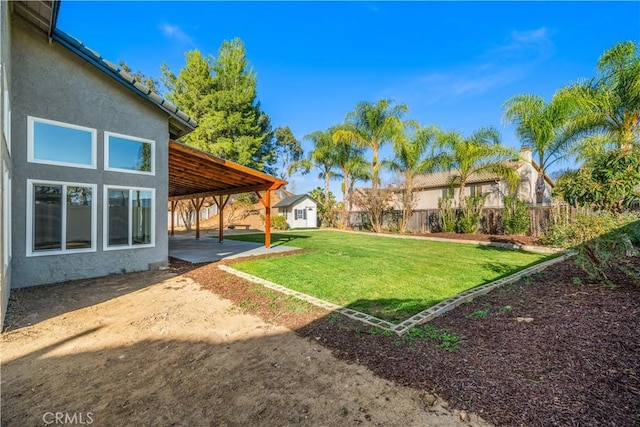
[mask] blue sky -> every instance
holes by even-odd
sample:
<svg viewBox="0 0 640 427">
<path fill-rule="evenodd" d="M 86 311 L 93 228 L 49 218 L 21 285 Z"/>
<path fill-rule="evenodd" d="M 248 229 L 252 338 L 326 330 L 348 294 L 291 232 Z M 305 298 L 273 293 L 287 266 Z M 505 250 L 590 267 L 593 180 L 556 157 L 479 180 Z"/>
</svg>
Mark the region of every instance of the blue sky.
<svg viewBox="0 0 640 427">
<path fill-rule="evenodd" d="M 297 138 L 342 122 L 345 116 L 359 101 L 389 98 L 409 106 L 409 118 L 467 134 L 482 126 L 493 125 L 499 129 L 505 144 L 518 148 L 519 142 L 511 127 L 502 122 L 502 103 L 515 94 L 534 93 L 549 99 L 558 88 L 581 79 L 594 76 L 597 59 L 605 49 L 622 40 L 640 41 L 640 2 L 152 2 L 102 2 L 62 1 L 57 27 L 69 33 L 114 62 L 123 60 L 135 69 L 158 78 L 163 61 L 175 72 L 184 65 L 184 52 L 194 49 L 215 56 L 222 41 L 238 37 L 244 41 L 248 58 L 258 76 L 258 97 L 273 126 L 290 126 Z M 297 193 L 307 192 L 321 184 L 316 171 L 305 176 L 295 175 L 289 180 Z M 332 183 L 332 191 L 341 199 L 338 181 Z M 306 151 L 311 145 L 305 141 L 303 145 Z M 391 155 L 388 146 L 382 154 Z"/>
</svg>

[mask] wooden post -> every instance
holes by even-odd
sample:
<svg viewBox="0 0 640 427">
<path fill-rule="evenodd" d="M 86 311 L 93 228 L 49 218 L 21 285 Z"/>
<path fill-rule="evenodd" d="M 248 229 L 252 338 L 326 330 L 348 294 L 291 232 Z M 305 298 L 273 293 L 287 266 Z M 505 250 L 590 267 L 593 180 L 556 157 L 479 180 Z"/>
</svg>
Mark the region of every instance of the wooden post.
<svg viewBox="0 0 640 427">
<path fill-rule="evenodd" d="M 224 208 L 230 198 L 230 195 L 225 198 L 223 195 L 217 197 L 215 195 L 213 198 L 219 211 L 219 242 L 222 243 L 224 239 L 224 235 L 223 230 L 224 225 L 223 216 Z M 219 201 L 218 197 L 220 197 Z"/>
<path fill-rule="evenodd" d="M 195 209 L 196 219 L 196 240 L 199 240 L 200 236 L 200 229 L 199 218 L 200 210 L 204 202 L 204 198 L 198 198 L 194 199 L 191 199 Z"/>
<path fill-rule="evenodd" d="M 265 208 L 265 248 L 270 248 L 271 232 L 270 228 L 271 208 L 271 190 L 266 190 L 264 197 L 260 196 L 259 192 L 255 192 L 259 198 L 261 202 Z"/>
<path fill-rule="evenodd" d="M 173 200 L 169 203 L 171 203 L 171 230 L 170 235 L 172 236 L 174 235 L 175 215 L 175 209 L 177 205 L 178 201 L 177 200 Z"/>
</svg>

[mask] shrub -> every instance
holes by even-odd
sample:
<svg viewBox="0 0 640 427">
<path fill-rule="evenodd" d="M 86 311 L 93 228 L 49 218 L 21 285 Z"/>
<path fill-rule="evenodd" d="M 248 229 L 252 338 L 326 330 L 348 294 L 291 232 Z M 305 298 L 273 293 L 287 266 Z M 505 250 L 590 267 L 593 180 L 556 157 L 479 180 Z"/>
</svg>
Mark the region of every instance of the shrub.
<svg viewBox="0 0 640 427">
<path fill-rule="evenodd" d="M 571 221 L 553 224 L 542 239 L 544 243 L 567 248 L 573 248 L 576 252 L 575 263 L 588 274 L 591 279 L 609 282 L 606 272 L 610 268 L 614 267 L 636 277 L 640 276 L 638 271 L 626 267 L 624 260 L 627 256 L 638 256 L 638 251 L 634 245 L 640 244 L 640 217 L 637 213 L 615 214 L 605 211 L 588 214 L 580 213 Z"/>
<path fill-rule="evenodd" d="M 289 227 L 284 216 L 278 215 L 276 216 L 272 216 L 270 220 L 272 229 L 279 230 L 285 230 Z"/>
<path fill-rule="evenodd" d="M 458 220 L 458 230 L 460 233 L 471 234 L 476 232 L 480 224 L 481 212 L 486 199 L 486 196 L 466 196 L 461 210 L 461 214 Z"/>
<path fill-rule="evenodd" d="M 456 212 L 453 206 L 453 198 L 438 198 L 438 205 L 440 212 L 441 227 L 441 231 L 450 233 L 455 232 L 456 222 Z"/>
<path fill-rule="evenodd" d="M 503 199 L 504 207 L 502 214 L 502 221 L 506 234 L 524 234 L 528 232 L 530 227 L 530 221 L 529 208 L 526 202 L 516 197 L 505 196 Z"/>
</svg>

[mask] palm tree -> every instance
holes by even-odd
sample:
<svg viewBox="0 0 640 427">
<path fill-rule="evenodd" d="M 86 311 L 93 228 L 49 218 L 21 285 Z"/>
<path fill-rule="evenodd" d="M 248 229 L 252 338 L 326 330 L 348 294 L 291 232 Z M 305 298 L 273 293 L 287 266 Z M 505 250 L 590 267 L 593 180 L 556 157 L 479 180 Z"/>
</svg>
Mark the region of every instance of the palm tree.
<svg viewBox="0 0 640 427">
<path fill-rule="evenodd" d="M 459 208 L 464 206 L 464 194 L 467 181 L 473 174 L 490 173 L 496 174 L 504 178 L 512 189 L 516 187 L 518 178 L 516 171 L 504 162 L 516 156 L 514 152 L 500 143 L 498 131 L 493 126 L 477 129 L 471 136 L 464 138 L 460 133 L 453 131 L 439 133 L 437 140 L 438 145 L 444 150 L 443 157 L 443 162 L 452 173 L 451 184 L 459 188 Z"/>
<path fill-rule="evenodd" d="M 334 141 L 338 142 L 342 141 L 350 143 L 362 148 L 370 148 L 372 152 L 371 169 L 372 193 L 376 195 L 379 183 L 379 174 L 382 163 L 379 158 L 379 151 L 382 146 L 392 141 L 394 137 L 400 134 L 403 128 L 402 116 L 408 112 L 408 107 L 404 104 L 392 105 L 393 101 L 386 99 L 375 102 L 361 102 L 357 104 L 356 108 L 345 117 L 345 127 L 338 130 L 333 135 Z"/>
<path fill-rule="evenodd" d="M 503 106 L 505 120 L 512 122 L 516 125 L 516 133 L 521 140 L 523 147 L 531 148 L 538 162 L 538 177 L 535 188 L 536 196 L 536 201 L 539 205 L 543 200 L 545 185 L 544 176 L 549 167 L 555 162 L 564 158 L 570 153 L 571 141 L 566 132 L 571 119 L 576 109 L 576 103 L 574 98 L 560 92 L 555 95 L 548 104 L 540 96 L 527 94 L 516 95 L 505 102 Z"/>
<path fill-rule="evenodd" d="M 599 138 L 600 142 L 605 142 L 617 148 L 628 149 L 640 142 L 640 59 L 638 46 L 633 41 L 625 41 L 617 44 L 603 53 L 598 62 L 598 70 L 599 76 L 586 82 L 580 82 L 562 90 L 568 95 L 574 97 L 580 108 L 574 119 L 572 130 L 572 139 L 578 141 L 595 134 L 601 134 L 605 138 Z"/>
<path fill-rule="evenodd" d="M 313 150 L 309 152 L 305 158 L 293 163 L 289 169 L 290 173 L 296 170 L 301 170 L 304 175 L 314 168 L 319 170 L 318 178 L 324 179 L 324 201 L 329 200 L 329 180 L 337 175 L 335 171 L 337 165 L 334 146 L 332 137 L 333 133 L 331 129 L 327 131 L 314 131 L 303 138 L 310 141 L 314 144 Z"/>
<path fill-rule="evenodd" d="M 357 180 L 367 180 L 371 178 L 370 168 L 363 156 L 363 149 L 348 141 L 341 139 L 336 142 L 334 139 L 335 148 L 334 154 L 336 163 L 341 172 L 335 175 L 343 179 L 341 187 L 343 193 L 344 207 L 345 211 L 349 212 L 351 208 L 351 196 L 354 185 Z M 330 129 L 333 135 L 340 130 L 344 130 L 344 126 L 337 126 Z"/>
<path fill-rule="evenodd" d="M 388 162 L 388 167 L 401 175 L 403 179 L 402 190 L 402 209 L 403 213 L 400 225 L 400 232 L 404 233 L 407 225 L 413 213 L 414 203 L 414 197 L 413 182 L 415 177 L 419 175 L 432 172 L 441 166 L 444 157 L 435 154 L 435 143 L 438 130 L 435 126 L 425 127 L 418 126 L 415 130 L 410 127 L 399 137 L 393 141 L 394 160 Z"/>
</svg>

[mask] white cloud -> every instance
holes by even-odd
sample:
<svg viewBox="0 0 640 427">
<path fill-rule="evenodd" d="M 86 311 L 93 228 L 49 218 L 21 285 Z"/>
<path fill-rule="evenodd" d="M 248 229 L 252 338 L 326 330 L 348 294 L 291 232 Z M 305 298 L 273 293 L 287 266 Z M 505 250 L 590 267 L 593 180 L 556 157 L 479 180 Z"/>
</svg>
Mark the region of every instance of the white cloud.
<svg viewBox="0 0 640 427">
<path fill-rule="evenodd" d="M 193 38 L 184 31 L 180 26 L 167 23 L 163 23 L 158 26 L 161 31 L 167 38 L 176 40 L 183 43 L 194 44 Z"/>
<path fill-rule="evenodd" d="M 443 70 L 437 70 L 414 79 L 407 84 L 403 91 L 411 93 L 411 102 L 434 104 L 446 99 L 458 99 L 482 94 L 497 88 L 506 86 L 525 77 L 535 66 L 545 61 L 554 54 L 554 46 L 548 29 L 543 27 L 538 29 L 523 31 L 512 31 L 508 38 L 501 44 L 490 49 L 478 56 L 475 61 L 454 68 Z"/>
</svg>

